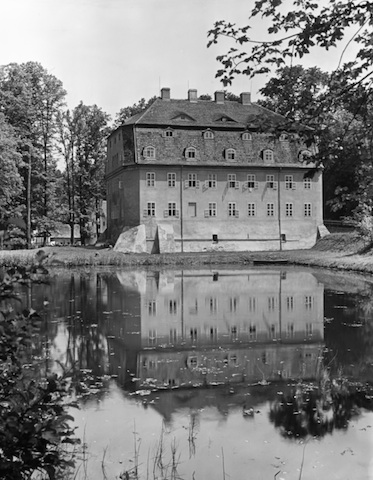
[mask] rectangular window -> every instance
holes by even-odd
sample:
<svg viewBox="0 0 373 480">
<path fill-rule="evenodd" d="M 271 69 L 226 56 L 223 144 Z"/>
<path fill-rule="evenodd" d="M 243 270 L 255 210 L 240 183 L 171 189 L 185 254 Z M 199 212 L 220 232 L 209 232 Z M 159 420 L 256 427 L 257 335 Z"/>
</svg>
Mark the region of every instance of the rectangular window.
<svg viewBox="0 0 373 480">
<path fill-rule="evenodd" d="M 295 185 L 293 180 L 293 176 L 291 175 L 285 175 L 285 189 L 287 190 L 294 189 Z"/>
<path fill-rule="evenodd" d="M 305 309 L 307 310 L 311 310 L 313 307 L 313 298 L 314 297 L 306 295 L 308 296 L 305 296 Z"/>
<path fill-rule="evenodd" d="M 248 307 L 250 312 L 255 312 L 256 310 L 256 298 L 254 297 L 250 297 L 248 303 Z"/>
<path fill-rule="evenodd" d="M 155 202 L 148 202 L 147 205 L 147 216 L 151 216 L 154 217 L 155 215 Z"/>
<path fill-rule="evenodd" d="M 148 314 L 151 316 L 155 316 L 156 314 L 156 301 L 154 300 L 150 300 L 149 302 L 148 300 L 147 306 Z"/>
<path fill-rule="evenodd" d="M 215 174 L 208 174 L 208 178 L 206 182 L 206 186 L 209 188 L 216 189 L 217 181 L 217 175 Z"/>
<path fill-rule="evenodd" d="M 305 203 L 304 206 L 304 216 L 307 217 L 311 217 L 312 215 L 312 210 L 311 203 Z"/>
<path fill-rule="evenodd" d="M 228 174 L 228 187 L 231 188 L 236 188 L 236 174 Z"/>
<path fill-rule="evenodd" d="M 288 311 L 292 311 L 294 307 L 294 298 L 293 296 L 290 296 L 286 297 L 286 306 Z"/>
<path fill-rule="evenodd" d="M 275 298 L 273 297 L 268 297 L 268 310 L 270 311 L 274 311 L 275 307 Z"/>
<path fill-rule="evenodd" d="M 168 173 L 167 176 L 168 187 L 173 188 L 176 186 L 176 173 Z"/>
<path fill-rule="evenodd" d="M 177 216 L 176 203 L 174 202 L 168 202 L 168 216 L 174 217 Z"/>
<path fill-rule="evenodd" d="M 294 336 L 294 324 L 292 323 L 288 323 L 287 326 L 286 336 L 289 338 L 293 338 Z"/>
<path fill-rule="evenodd" d="M 234 202 L 229 202 L 228 205 L 228 216 L 233 217 L 238 217 L 238 211 L 236 207 L 236 203 Z"/>
<path fill-rule="evenodd" d="M 291 203 L 286 203 L 285 208 L 285 216 L 288 217 L 292 217 L 293 215 L 293 204 Z"/>
<path fill-rule="evenodd" d="M 171 315 L 175 315 L 177 312 L 177 301 L 175 300 L 169 300 L 169 312 Z"/>
<path fill-rule="evenodd" d="M 255 340 L 257 337 L 257 332 L 256 325 L 254 324 L 250 324 L 249 329 L 249 339 L 251 340 Z"/>
<path fill-rule="evenodd" d="M 189 202 L 188 204 L 188 208 L 187 213 L 189 217 L 196 217 L 197 215 L 197 204 L 194 202 Z"/>
<path fill-rule="evenodd" d="M 213 297 L 209 297 L 207 298 L 206 299 L 206 303 L 209 308 L 210 314 L 216 314 L 217 312 L 217 298 Z"/>
<path fill-rule="evenodd" d="M 277 182 L 275 182 L 274 177 L 274 175 L 266 175 L 266 180 L 267 188 L 271 189 L 275 189 L 277 186 Z"/>
<path fill-rule="evenodd" d="M 154 187 L 155 185 L 155 173 L 151 172 L 147 172 L 146 175 L 146 183 L 147 187 Z"/>
<path fill-rule="evenodd" d="M 150 346 L 152 346 L 156 345 L 157 339 L 157 333 L 155 329 L 150 329 L 149 331 L 148 338 L 148 342 Z"/>
<path fill-rule="evenodd" d="M 208 205 L 208 210 L 204 213 L 206 213 L 206 216 L 211 217 L 216 217 L 217 213 L 217 204 L 214 202 L 210 202 Z"/>
<path fill-rule="evenodd" d="M 229 300 L 229 304 L 230 312 L 234 312 L 234 314 L 237 310 L 238 302 L 238 298 L 236 297 L 231 297 Z"/>
<path fill-rule="evenodd" d="M 189 173 L 188 176 L 188 187 L 193 188 L 195 188 L 197 185 L 197 174 L 193 173 Z"/>
<path fill-rule="evenodd" d="M 311 178 L 308 177 L 303 179 L 303 183 L 304 189 L 311 189 Z"/>
<path fill-rule="evenodd" d="M 255 216 L 256 216 L 256 204 L 254 203 L 248 203 L 248 216 L 252 217 Z"/>
<path fill-rule="evenodd" d="M 267 216 L 269 217 L 273 217 L 274 215 L 274 203 L 267 203 L 267 207 L 266 212 L 267 210 Z"/>
<path fill-rule="evenodd" d="M 255 188 L 256 184 L 256 175 L 254 174 L 248 174 L 247 177 L 247 188 Z"/>
<path fill-rule="evenodd" d="M 313 332 L 313 327 L 312 323 L 306 323 L 306 336 L 312 336 Z"/>
</svg>

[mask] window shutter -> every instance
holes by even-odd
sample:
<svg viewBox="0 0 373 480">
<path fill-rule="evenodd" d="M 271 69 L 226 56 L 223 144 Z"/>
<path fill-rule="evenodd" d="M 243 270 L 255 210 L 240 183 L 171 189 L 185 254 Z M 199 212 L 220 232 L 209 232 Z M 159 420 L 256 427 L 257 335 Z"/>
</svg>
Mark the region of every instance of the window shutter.
<svg viewBox="0 0 373 480">
<path fill-rule="evenodd" d="M 235 183 L 235 189 L 239 189 L 240 187 L 240 183 L 241 182 L 237 181 Z"/>
<path fill-rule="evenodd" d="M 204 210 L 204 216 L 205 218 L 209 217 L 209 210 Z"/>
<path fill-rule="evenodd" d="M 184 180 L 184 187 L 185 189 L 189 187 L 189 181 L 188 180 Z"/>
<path fill-rule="evenodd" d="M 169 210 L 164 210 L 164 218 L 167 218 L 169 216 L 168 211 Z"/>
<path fill-rule="evenodd" d="M 278 189 L 278 182 L 276 181 L 274 182 L 273 183 L 273 189 L 276 190 Z"/>
<path fill-rule="evenodd" d="M 259 184 L 256 180 L 254 183 L 254 189 L 257 190 L 259 186 Z"/>
<path fill-rule="evenodd" d="M 149 210 L 145 209 L 143 211 L 143 216 L 146 217 L 148 216 L 148 211 Z"/>
<path fill-rule="evenodd" d="M 296 190 L 296 184 L 294 181 L 292 184 L 292 190 Z"/>
</svg>

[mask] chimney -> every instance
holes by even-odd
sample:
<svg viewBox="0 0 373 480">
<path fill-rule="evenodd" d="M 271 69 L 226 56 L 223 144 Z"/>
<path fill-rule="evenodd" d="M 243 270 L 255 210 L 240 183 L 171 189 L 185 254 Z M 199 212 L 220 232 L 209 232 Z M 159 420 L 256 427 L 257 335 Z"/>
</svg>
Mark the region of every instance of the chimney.
<svg viewBox="0 0 373 480">
<path fill-rule="evenodd" d="M 197 97 L 197 90 L 195 89 L 189 89 L 188 92 L 188 100 L 191 102 L 197 102 L 198 98 Z"/>
<path fill-rule="evenodd" d="M 240 94 L 240 97 L 242 105 L 247 105 L 251 104 L 251 93 L 247 92 L 244 92 Z"/>
<path fill-rule="evenodd" d="M 215 94 L 215 102 L 218 104 L 224 104 L 225 95 L 224 91 L 216 91 Z"/>
<path fill-rule="evenodd" d="M 165 101 L 169 101 L 170 99 L 170 88 L 162 88 L 161 91 L 161 99 Z"/>
</svg>

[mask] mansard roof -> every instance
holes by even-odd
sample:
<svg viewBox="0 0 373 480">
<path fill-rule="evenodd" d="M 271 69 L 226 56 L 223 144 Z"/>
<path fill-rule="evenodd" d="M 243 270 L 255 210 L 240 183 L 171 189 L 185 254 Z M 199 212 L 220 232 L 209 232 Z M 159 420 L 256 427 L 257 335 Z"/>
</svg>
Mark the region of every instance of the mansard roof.
<svg viewBox="0 0 373 480">
<path fill-rule="evenodd" d="M 225 100 L 221 103 L 211 100 L 185 100 L 171 99 L 165 100 L 159 97 L 154 103 L 143 112 L 132 117 L 125 121 L 123 125 L 165 126 L 176 127 L 190 127 L 248 129 L 255 130 L 266 131 L 272 128 L 281 128 L 289 130 L 306 130 L 311 131 L 312 129 L 289 121 L 286 117 L 271 111 L 255 103 L 244 104 L 238 101 L 231 101 Z"/>
</svg>

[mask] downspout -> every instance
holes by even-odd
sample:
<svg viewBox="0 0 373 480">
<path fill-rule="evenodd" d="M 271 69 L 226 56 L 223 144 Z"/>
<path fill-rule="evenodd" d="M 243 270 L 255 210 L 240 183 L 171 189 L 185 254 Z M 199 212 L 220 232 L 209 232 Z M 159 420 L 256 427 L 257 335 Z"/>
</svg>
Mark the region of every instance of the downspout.
<svg viewBox="0 0 373 480">
<path fill-rule="evenodd" d="M 278 189 L 277 187 L 278 195 L 278 218 L 279 238 L 279 250 L 282 251 L 282 243 L 281 224 L 281 211 L 280 204 L 281 206 L 280 200 L 281 202 L 280 187 L 280 174 L 282 170 L 282 167 L 279 167 L 278 176 Z"/>
<path fill-rule="evenodd" d="M 184 252 L 183 245 L 183 167 L 181 164 L 180 169 L 180 226 L 181 246 L 181 250 L 182 254 Z"/>
</svg>

